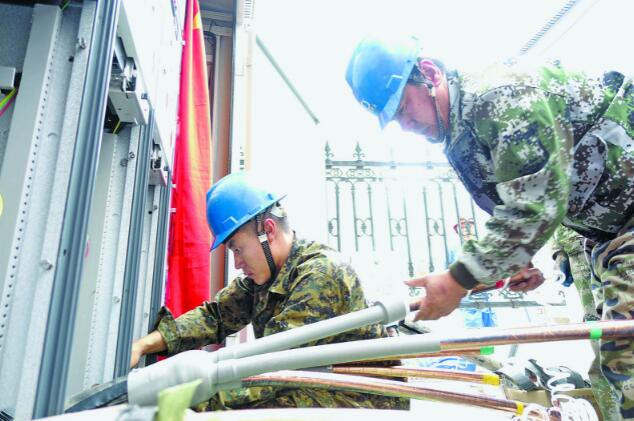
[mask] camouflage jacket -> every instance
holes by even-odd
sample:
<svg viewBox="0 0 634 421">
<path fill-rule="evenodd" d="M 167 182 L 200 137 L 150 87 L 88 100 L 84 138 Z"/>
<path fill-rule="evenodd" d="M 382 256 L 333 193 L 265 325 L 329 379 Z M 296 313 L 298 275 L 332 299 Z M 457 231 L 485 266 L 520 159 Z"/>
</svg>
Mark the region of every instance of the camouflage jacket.
<svg viewBox="0 0 634 421">
<path fill-rule="evenodd" d="M 553 258 L 557 261 L 557 256 L 563 253 L 567 256 L 584 254 L 584 238 L 574 230 L 568 228 L 563 225 L 558 226 L 553 235 L 551 245 Z"/>
<path fill-rule="evenodd" d="M 554 67 L 545 66 L 534 72 L 508 74 L 492 82 L 479 82 L 457 75 L 450 80 L 450 136 L 445 145 L 445 155 L 478 205 L 492 216 L 487 223 L 488 234 L 481 240 L 465 242 L 462 256 L 450 266 L 450 271 L 460 284 L 471 289 L 478 283 L 492 283 L 496 280 L 513 274 L 529 263 L 532 257 L 547 241 L 561 222 L 586 237 L 600 242 L 613 238 L 634 211 L 634 89 L 631 79 L 617 72 L 609 72 L 595 78 Z"/>
<path fill-rule="evenodd" d="M 251 322 L 256 338 L 273 334 L 365 308 L 367 304 L 358 278 L 353 269 L 334 251 L 318 243 L 295 239 L 289 257 L 275 278 L 261 287 L 248 278 L 238 277 L 218 293 L 214 301 L 207 302 L 174 320 L 166 308 L 161 309 L 156 327 L 166 342 L 168 355 L 199 348 L 205 345 L 219 343 L 227 336 L 240 330 Z M 323 406 L 380 408 L 391 409 L 407 409 L 407 401 L 402 399 L 351 392 L 334 392 L 327 390 L 257 388 L 220 394 L 220 404 L 215 400 L 202 409 L 212 409 L 248 407 L 306 407 Z M 384 327 L 378 324 L 374 324 L 309 343 L 304 346 L 377 338 L 387 336 Z"/>
</svg>

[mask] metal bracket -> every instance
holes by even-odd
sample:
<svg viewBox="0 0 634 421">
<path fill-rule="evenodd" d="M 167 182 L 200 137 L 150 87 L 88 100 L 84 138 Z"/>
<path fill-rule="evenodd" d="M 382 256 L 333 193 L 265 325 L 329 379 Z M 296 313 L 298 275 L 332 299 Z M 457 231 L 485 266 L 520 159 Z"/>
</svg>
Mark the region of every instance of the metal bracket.
<svg viewBox="0 0 634 421">
<path fill-rule="evenodd" d="M 149 105 L 146 94 L 141 92 L 141 85 L 138 75 L 137 69 L 133 58 L 127 57 L 123 69 L 117 72 L 114 68 L 111 76 L 109 90 L 109 98 L 113 105 L 119 119 L 122 122 L 144 125 L 148 123 Z"/>
<path fill-rule="evenodd" d="M 154 144 L 153 147 L 150 158 L 150 162 L 149 185 L 159 185 L 163 187 L 167 187 L 167 174 L 164 168 L 164 161 L 162 157 L 162 153 L 159 145 Z"/>
<path fill-rule="evenodd" d="M 14 88 L 16 69 L 15 67 L 0 66 L 0 89 L 5 89 L 10 90 Z"/>
</svg>

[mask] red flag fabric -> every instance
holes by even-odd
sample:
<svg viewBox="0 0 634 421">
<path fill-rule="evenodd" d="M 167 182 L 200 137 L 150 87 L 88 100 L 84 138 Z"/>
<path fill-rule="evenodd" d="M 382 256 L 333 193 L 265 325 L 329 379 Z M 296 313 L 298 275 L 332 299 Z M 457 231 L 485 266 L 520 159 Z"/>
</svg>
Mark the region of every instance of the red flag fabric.
<svg viewBox="0 0 634 421">
<path fill-rule="evenodd" d="M 211 237 L 206 221 L 206 208 L 205 195 L 211 184 L 211 163 L 210 159 L 211 143 L 210 110 L 204 39 L 198 0 L 188 0 L 183 37 L 185 42 L 182 52 L 182 57 L 178 116 L 179 126 L 175 144 L 173 183 L 171 206 L 172 210 L 170 222 L 170 240 L 168 248 L 168 273 L 166 287 L 166 305 L 176 317 L 199 305 L 210 298 L 210 253 Z"/>
</svg>

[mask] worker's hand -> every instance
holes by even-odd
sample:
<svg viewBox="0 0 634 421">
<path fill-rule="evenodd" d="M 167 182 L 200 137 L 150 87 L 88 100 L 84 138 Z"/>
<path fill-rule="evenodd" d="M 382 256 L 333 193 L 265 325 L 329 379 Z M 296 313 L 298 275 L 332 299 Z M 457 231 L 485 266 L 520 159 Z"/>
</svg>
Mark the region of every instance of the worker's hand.
<svg viewBox="0 0 634 421">
<path fill-rule="evenodd" d="M 149 334 L 133 342 L 131 352 L 130 367 L 132 368 L 136 366 L 142 356 L 159 352 L 166 350 L 167 346 L 161 334 L 157 331 L 154 331 Z"/>
<path fill-rule="evenodd" d="M 511 277 L 510 282 L 514 284 L 509 286 L 509 290 L 516 292 L 525 292 L 533 290 L 538 287 L 544 282 L 544 278 L 543 274 L 539 269 L 532 266 L 530 263 L 527 267 L 521 270 L 517 273 Z"/>
<path fill-rule="evenodd" d="M 467 290 L 460 285 L 448 271 L 444 271 L 427 275 L 421 278 L 412 279 L 404 282 L 410 287 L 424 287 L 426 291 L 425 295 L 420 301 L 420 308 L 414 320 L 431 320 L 440 318 L 449 314 L 459 306 L 461 299 L 467 295 Z"/>
<path fill-rule="evenodd" d="M 139 340 L 133 342 L 131 350 L 130 364 L 130 368 L 134 368 L 139 362 L 140 358 L 144 355 L 143 353 L 142 346 Z"/>
</svg>

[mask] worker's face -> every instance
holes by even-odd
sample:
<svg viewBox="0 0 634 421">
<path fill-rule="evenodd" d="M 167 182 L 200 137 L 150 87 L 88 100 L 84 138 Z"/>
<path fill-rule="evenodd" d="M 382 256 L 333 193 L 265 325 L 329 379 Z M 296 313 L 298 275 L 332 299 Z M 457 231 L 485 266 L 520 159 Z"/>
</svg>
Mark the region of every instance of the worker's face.
<svg viewBox="0 0 634 421">
<path fill-rule="evenodd" d="M 262 247 L 257 237 L 254 227 L 254 221 L 250 221 L 243 227 L 236 232 L 227 243 L 227 247 L 233 252 L 235 269 L 242 270 L 245 276 L 253 280 L 256 284 L 261 285 L 265 284 L 269 279 L 271 275 Z"/>
<path fill-rule="evenodd" d="M 438 142 L 439 131 L 437 125 L 436 112 L 436 108 L 427 86 L 423 84 L 415 84 L 408 82 L 404 89 L 399 106 L 394 118 L 399 124 L 404 131 L 415 133 L 426 137 L 429 141 L 434 143 Z M 435 87 L 440 108 L 444 105 L 442 97 L 446 93 L 443 89 L 443 77 L 438 68 L 429 61 L 419 62 L 419 69 Z M 444 115 L 440 119 L 447 119 Z"/>
<path fill-rule="evenodd" d="M 429 94 L 428 89 L 423 85 L 416 85 L 409 83 L 405 86 L 400 103 L 394 118 L 405 132 L 410 132 L 424 136 L 432 141 L 437 137 L 438 131 L 434 106 Z"/>
</svg>

